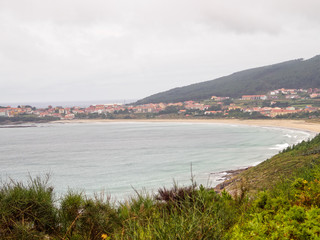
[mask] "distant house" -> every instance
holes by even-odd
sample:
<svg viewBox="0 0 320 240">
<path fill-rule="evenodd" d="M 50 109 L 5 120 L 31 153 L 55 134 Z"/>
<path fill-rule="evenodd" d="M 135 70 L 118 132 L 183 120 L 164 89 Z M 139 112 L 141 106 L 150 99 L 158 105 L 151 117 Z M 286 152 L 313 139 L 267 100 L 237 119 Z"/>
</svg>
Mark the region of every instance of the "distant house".
<svg viewBox="0 0 320 240">
<path fill-rule="evenodd" d="M 168 106 L 183 106 L 183 103 L 182 102 L 179 102 L 175 103 L 169 103 L 166 105 L 162 103 L 159 104 L 161 104 L 165 106 L 165 107 Z M 184 102 L 187 103 L 193 103 L 193 101 L 187 101 L 189 102 Z"/>
<path fill-rule="evenodd" d="M 266 100 L 267 98 L 267 96 L 265 95 L 243 95 L 241 99 L 244 100 Z"/>
<path fill-rule="evenodd" d="M 310 105 L 309 106 L 308 104 L 304 110 L 306 112 L 314 112 L 319 110 L 319 109 Z"/>
<path fill-rule="evenodd" d="M 226 100 L 231 98 L 227 97 L 221 97 L 213 96 L 212 95 L 211 100 L 217 101 L 221 101 Z"/>
<path fill-rule="evenodd" d="M 278 91 L 285 95 L 292 94 L 297 94 L 297 89 L 290 89 L 280 88 L 282 89 L 278 89 Z"/>
<path fill-rule="evenodd" d="M 238 109 L 243 110 L 242 107 L 238 106 L 237 106 L 234 104 L 229 104 L 231 105 L 226 108 L 229 110 L 234 110 Z"/>
<path fill-rule="evenodd" d="M 295 94 L 291 95 L 286 95 L 286 99 L 298 99 L 302 98 L 298 95 Z"/>
<path fill-rule="evenodd" d="M 68 114 L 64 116 L 64 119 L 69 120 L 76 118 L 75 117 L 75 115 L 73 114 Z"/>
<path fill-rule="evenodd" d="M 320 94 L 318 93 L 312 93 L 311 95 L 310 93 L 310 98 L 319 98 L 320 96 Z"/>
<path fill-rule="evenodd" d="M 95 112 L 95 107 L 91 105 L 91 106 L 86 108 L 85 111 L 87 113 L 91 113 Z"/>
<path fill-rule="evenodd" d="M 185 108 L 188 109 L 195 109 L 203 111 L 208 109 L 210 106 L 208 105 L 206 105 L 198 103 L 189 103 L 185 105 Z"/>
<path fill-rule="evenodd" d="M 185 105 L 192 104 L 195 102 L 193 101 L 185 101 L 184 103 Z M 169 105 L 169 104 L 168 103 L 168 105 Z"/>
<path fill-rule="evenodd" d="M 56 117 L 61 119 L 63 117 L 58 113 L 52 113 L 51 116 Z"/>
<path fill-rule="evenodd" d="M 7 117 L 8 116 L 8 112 L 6 108 L 2 108 L 4 109 L 0 109 L 0 116 L 4 116 Z"/>
<path fill-rule="evenodd" d="M 73 108 L 72 113 L 77 114 L 83 114 L 86 112 L 84 110 L 80 109 L 74 109 Z"/>
<path fill-rule="evenodd" d="M 279 90 L 272 90 L 274 91 L 270 91 L 269 94 L 270 95 L 274 96 L 275 95 L 279 94 Z"/>
<path fill-rule="evenodd" d="M 222 111 L 205 111 L 204 114 L 207 115 L 216 115 L 214 114 L 222 113 Z"/>
<path fill-rule="evenodd" d="M 45 111 L 46 112 L 40 112 L 38 116 L 41 117 L 52 116 L 52 114 Z"/>
<path fill-rule="evenodd" d="M 310 88 L 307 90 L 309 94 L 313 93 L 317 93 L 320 92 L 320 89 L 316 88 L 312 88 L 314 89 Z"/>
<path fill-rule="evenodd" d="M 280 109 L 274 108 L 270 113 L 270 117 L 275 117 L 281 115 L 291 114 L 301 112 L 298 110 L 294 110 Z"/>
</svg>

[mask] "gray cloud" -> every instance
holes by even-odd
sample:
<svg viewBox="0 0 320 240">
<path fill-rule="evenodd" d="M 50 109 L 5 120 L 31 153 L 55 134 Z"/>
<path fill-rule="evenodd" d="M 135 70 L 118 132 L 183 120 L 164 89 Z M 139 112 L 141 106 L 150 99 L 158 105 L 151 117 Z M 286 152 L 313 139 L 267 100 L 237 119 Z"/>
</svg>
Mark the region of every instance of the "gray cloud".
<svg viewBox="0 0 320 240">
<path fill-rule="evenodd" d="M 0 82 L 2 87 L 8 89 L 0 97 L 0 102 L 19 101 L 64 100 L 111 99 L 140 98 L 153 93 L 174 87 L 211 79 L 243 69 L 301 57 L 311 57 L 319 53 L 318 45 L 320 18 L 317 12 L 320 8 L 320 4 L 317 0 L 245 1 L 180 0 L 171 1 L 167 0 L 139 0 L 135 1 L 123 0 L 76 0 L 53 1 L 47 0 L 0 0 L 0 65 Z"/>
</svg>

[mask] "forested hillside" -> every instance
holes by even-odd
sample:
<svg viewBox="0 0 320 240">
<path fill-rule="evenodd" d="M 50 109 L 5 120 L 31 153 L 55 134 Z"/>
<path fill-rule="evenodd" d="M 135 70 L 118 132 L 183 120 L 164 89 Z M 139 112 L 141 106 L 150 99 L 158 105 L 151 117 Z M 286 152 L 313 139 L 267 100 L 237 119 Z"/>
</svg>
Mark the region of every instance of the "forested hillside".
<svg viewBox="0 0 320 240">
<path fill-rule="evenodd" d="M 212 95 L 219 96 L 227 96 L 235 98 L 248 94 L 260 94 L 265 93 L 270 90 L 281 88 L 316 88 L 320 86 L 320 55 L 319 55 L 307 60 L 299 59 L 262 67 L 246 70 L 213 80 L 194 84 L 188 86 L 176 88 L 163 92 L 155 94 L 138 101 L 137 104 L 165 102 L 177 102 L 191 100 L 196 100 L 209 99 Z"/>
</svg>

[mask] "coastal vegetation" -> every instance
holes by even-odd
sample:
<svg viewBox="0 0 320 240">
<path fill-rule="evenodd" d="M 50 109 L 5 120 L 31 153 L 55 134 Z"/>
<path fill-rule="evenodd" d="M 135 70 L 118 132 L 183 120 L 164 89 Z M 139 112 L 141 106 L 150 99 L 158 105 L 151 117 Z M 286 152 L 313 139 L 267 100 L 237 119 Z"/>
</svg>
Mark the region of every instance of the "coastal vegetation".
<svg viewBox="0 0 320 240">
<path fill-rule="evenodd" d="M 191 181 L 190 187 L 181 187 L 174 185 L 171 189 L 161 188 L 153 195 L 137 192 L 135 196 L 119 203 L 112 202 L 107 196 L 97 194 L 95 198 L 87 198 L 84 193 L 70 191 L 65 195 L 59 198 L 55 196 L 53 187 L 48 183 L 48 177 L 42 177 L 30 178 L 29 183 L 23 183 L 12 180 L 0 186 L 0 233 L 1 239 L 320 239 L 320 134 L 315 138 L 287 148 L 280 153 L 262 163 L 243 172 L 216 189 L 206 188 Z"/>
<path fill-rule="evenodd" d="M 28 122 L 40 123 L 45 122 L 55 121 L 61 119 L 59 118 L 51 116 L 39 117 L 38 117 L 34 115 L 16 115 L 18 116 L 11 117 L 7 117 L 1 116 L 0 119 L 0 125 L 3 124 L 16 124 Z"/>
</svg>

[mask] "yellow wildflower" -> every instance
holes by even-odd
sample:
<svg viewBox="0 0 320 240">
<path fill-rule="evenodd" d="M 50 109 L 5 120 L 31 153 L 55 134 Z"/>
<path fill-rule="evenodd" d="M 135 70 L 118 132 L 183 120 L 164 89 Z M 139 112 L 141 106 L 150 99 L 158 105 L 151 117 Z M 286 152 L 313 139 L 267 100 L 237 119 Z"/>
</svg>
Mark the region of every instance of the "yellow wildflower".
<svg viewBox="0 0 320 240">
<path fill-rule="evenodd" d="M 101 237 L 103 240 L 107 239 L 108 238 L 107 234 L 102 234 Z"/>
<path fill-rule="evenodd" d="M 306 184 L 309 182 L 306 180 L 304 180 L 303 183 Z"/>
</svg>

